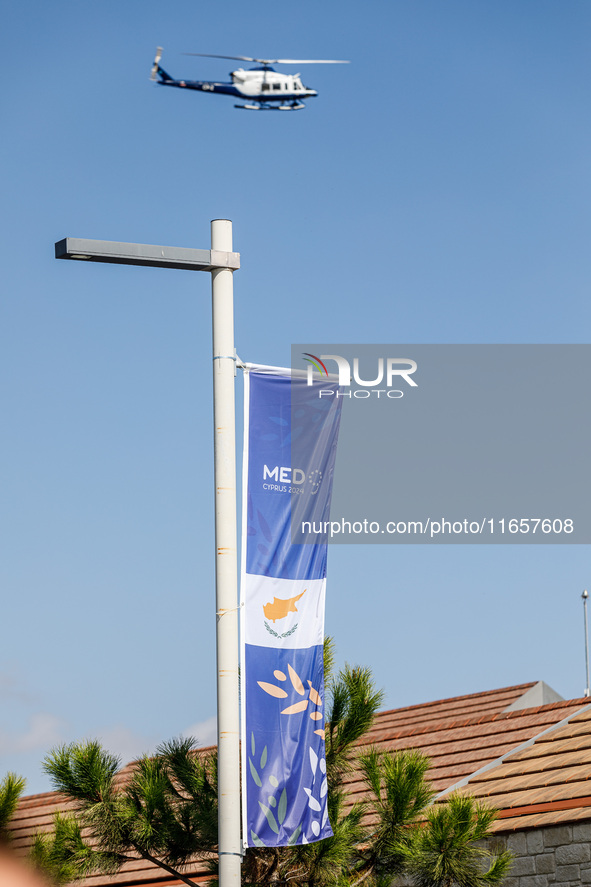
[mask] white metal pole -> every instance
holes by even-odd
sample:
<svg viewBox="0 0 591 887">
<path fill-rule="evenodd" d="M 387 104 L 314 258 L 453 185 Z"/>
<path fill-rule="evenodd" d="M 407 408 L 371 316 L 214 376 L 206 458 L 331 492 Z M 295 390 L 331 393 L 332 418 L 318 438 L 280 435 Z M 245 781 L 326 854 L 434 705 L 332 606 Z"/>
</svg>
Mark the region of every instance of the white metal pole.
<svg viewBox="0 0 591 887">
<path fill-rule="evenodd" d="M 233 272 L 227 268 L 212 271 L 213 378 L 214 406 L 215 521 L 216 571 L 217 671 L 218 760 L 218 839 L 220 887 L 239 887 L 241 855 L 240 805 L 238 638 L 236 480 L 235 427 L 235 361 L 233 315 Z M 227 220 L 213 220 L 211 224 L 211 249 L 232 252 L 232 222 Z"/>
</svg>

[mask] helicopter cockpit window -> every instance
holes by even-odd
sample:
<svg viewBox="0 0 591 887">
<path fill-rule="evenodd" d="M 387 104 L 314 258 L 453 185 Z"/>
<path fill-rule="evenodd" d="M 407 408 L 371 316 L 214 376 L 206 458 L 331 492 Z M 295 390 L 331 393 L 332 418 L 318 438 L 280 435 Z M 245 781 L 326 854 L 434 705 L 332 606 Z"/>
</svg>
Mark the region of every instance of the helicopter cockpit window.
<svg viewBox="0 0 591 887">
<path fill-rule="evenodd" d="M 263 84 L 262 82 L 262 91 L 269 91 L 271 87 L 270 84 L 264 82 Z"/>
</svg>

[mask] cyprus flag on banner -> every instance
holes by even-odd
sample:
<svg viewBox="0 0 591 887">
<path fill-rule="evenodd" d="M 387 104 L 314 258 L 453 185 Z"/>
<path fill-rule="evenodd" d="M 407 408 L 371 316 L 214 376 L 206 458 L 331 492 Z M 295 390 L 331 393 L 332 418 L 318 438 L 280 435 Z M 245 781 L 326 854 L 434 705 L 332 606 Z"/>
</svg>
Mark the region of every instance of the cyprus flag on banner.
<svg viewBox="0 0 591 887">
<path fill-rule="evenodd" d="M 334 393 L 337 385 L 331 382 L 308 384 L 306 378 L 292 379 L 288 370 L 250 367 L 245 371 L 245 401 L 243 523 L 241 586 L 241 666 L 243 818 L 245 846 L 282 846 L 306 843 L 333 836 L 327 813 L 327 790 L 324 733 L 324 691 L 323 658 L 325 581 L 327 553 L 326 535 L 317 535 L 311 544 L 291 544 L 292 499 L 300 520 L 328 521 L 341 401 Z M 297 465 L 292 463 L 292 441 L 297 438 Z M 319 397 L 319 389 L 333 389 L 332 397 Z"/>
</svg>

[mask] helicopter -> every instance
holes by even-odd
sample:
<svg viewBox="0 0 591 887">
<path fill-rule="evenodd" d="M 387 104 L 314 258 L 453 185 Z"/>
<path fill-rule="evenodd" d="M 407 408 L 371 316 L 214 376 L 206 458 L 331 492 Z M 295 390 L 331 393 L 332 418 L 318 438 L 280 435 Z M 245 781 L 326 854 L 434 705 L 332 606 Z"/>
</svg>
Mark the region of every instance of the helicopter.
<svg viewBox="0 0 591 887">
<path fill-rule="evenodd" d="M 248 69 L 240 68 L 230 73 L 231 82 L 179 80 L 170 76 L 160 65 L 163 48 L 158 46 L 151 72 L 151 80 L 157 81 L 158 85 L 170 86 L 212 93 L 219 93 L 246 100 L 245 104 L 235 104 L 235 108 L 249 110 L 270 110 L 291 111 L 304 109 L 306 99 L 318 96 L 316 91 L 303 85 L 299 74 L 283 74 L 275 71 L 272 65 L 327 64 L 344 64 L 349 62 L 344 60 L 326 60 L 260 59 L 242 56 L 216 55 L 201 53 L 184 53 L 188 55 L 210 58 L 228 59 L 256 64 L 260 66 Z"/>
</svg>

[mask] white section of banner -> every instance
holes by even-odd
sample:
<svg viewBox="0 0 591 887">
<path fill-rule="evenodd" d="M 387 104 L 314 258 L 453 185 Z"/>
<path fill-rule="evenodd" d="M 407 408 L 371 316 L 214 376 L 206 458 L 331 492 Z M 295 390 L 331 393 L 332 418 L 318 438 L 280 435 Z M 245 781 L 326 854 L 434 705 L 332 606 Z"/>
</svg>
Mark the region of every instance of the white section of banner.
<svg viewBox="0 0 591 887">
<path fill-rule="evenodd" d="M 243 631 L 245 643 L 259 646 L 301 649 L 324 644 L 325 579 L 307 580 L 283 579 L 243 573 Z"/>
</svg>

